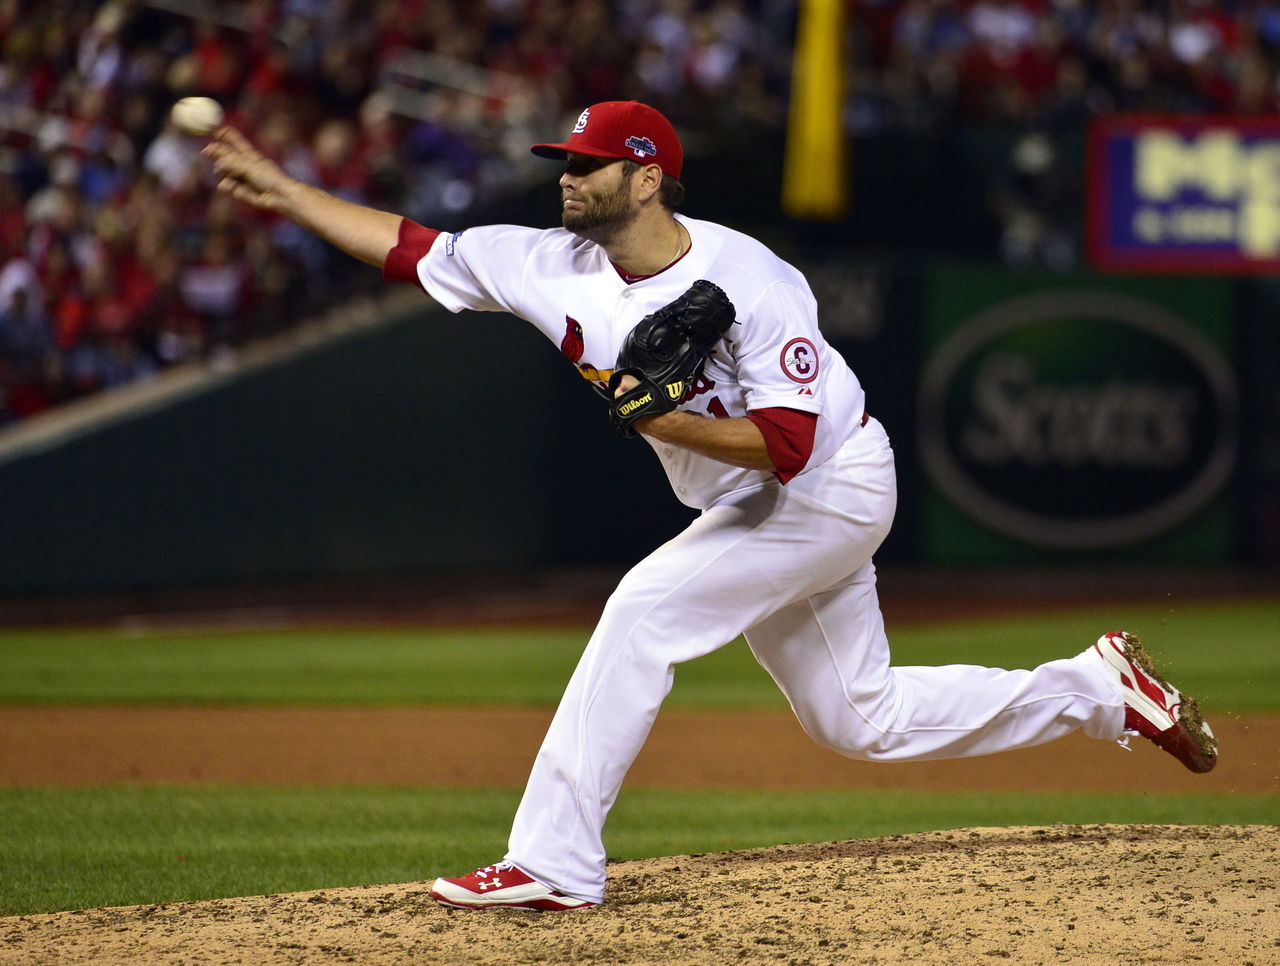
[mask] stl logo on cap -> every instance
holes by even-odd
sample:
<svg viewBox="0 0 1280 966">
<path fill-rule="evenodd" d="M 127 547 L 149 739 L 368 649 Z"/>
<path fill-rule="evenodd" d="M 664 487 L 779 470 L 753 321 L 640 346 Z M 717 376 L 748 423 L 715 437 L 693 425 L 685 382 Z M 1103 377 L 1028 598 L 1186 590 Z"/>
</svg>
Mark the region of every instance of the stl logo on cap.
<svg viewBox="0 0 1280 966">
<path fill-rule="evenodd" d="M 625 146 L 633 151 L 637 157 L 642 158 L 646 156 L 656 156 L 657 152 L 657 148 L 652 140 L 645 137 L 631 136 L 624 141 Z"/>
<path fill-rule="evenodd" d="M 641 163 L 659 165 L 665 175 L 678 180 L 682 169 L 683 153 L 678 134 L 668 119 L 655 109 L 638 101 L 607 101 L 591 105 L 579 115 L 571 134 L 564 142 L 533 144 L 531 150 L 535 155 L 563 161 L 572 153 L 599 158 L 628 159 Z"/>
</svg>

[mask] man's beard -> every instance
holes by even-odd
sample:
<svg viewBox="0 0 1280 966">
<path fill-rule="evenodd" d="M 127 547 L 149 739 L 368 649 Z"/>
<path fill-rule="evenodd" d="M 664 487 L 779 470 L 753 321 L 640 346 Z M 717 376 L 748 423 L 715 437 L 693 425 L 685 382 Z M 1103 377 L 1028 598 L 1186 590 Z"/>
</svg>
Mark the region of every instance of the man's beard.
<svg viewBox="0 0 1280 966">
<path fill-rule="evenodd" d="M 578 236 L 603 244 L 609 240 L 635 217 L 629 206 L 629 180 L 624 178 L 619 183 L 615 190 L 605 195 L 586 196 L 583 200 L 584 204 L 581 210 L 573 211 L 562 209 L 562 226 Z"/>
</svg>

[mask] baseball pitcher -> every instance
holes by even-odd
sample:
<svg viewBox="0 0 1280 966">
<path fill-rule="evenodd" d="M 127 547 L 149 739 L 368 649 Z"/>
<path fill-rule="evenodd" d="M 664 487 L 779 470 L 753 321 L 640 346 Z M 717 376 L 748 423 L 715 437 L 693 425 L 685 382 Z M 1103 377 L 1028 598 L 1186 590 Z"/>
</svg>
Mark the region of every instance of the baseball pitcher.
<svg viewBox="0 0 1280 966">
<path fill-rule="evenodd" d="M 642 437 L 662 463 L 678 500 L 702 512 L 686 530 L 633 567 L 611 596 L 565 692 L 531 772 L 503 861 L 460 877 L 436 879 L 432 895 L 447 906 L 567 910 L 594 907 L 605 898 L 605 819 L 673 681 L 675 667 L 745 635 L 753 653 L 784 693 L 811 738 L 845 756 L 884 762 L 981 755 L 1043 743 L 1078 729 L 1102 740 L 1146 737 L 1195 772 L 1215 765 L 1217 744 L 1192 701 L 1162 679 L 1135 636 L 1116 630 L 1079 654 L 1025 671 L 972 666 L 892 667 L 871 558 L 890 528 L 896 497 L 893 453 L 883 425 L 869 415 L 860 382 L 818 329 L 818 307 L 803 274 L 755 240 L 726 227 L 682 215 L 682 143 L 667 118 L 635 101 L 596 103 L 582 112 L 566 141 L 533 145 L 534 154 L 561 161 L 562 227 L 544 230 L 502 224 L 444 234 L 395 215 L 347 203 L 287 176 L 234 129 L 220 128 L 205 149 L 224 193 L 291 219 L 395 280 L 416 284 L 446 309 L 509 312 L 535 325 L 600 393 L 619 432 Z"/>
</svg>

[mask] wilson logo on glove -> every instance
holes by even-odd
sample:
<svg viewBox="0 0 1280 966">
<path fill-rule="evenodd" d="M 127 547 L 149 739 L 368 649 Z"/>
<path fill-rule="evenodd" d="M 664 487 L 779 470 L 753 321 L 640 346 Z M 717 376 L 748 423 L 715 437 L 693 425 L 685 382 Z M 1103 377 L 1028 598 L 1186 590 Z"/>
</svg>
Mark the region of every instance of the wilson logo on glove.
<svg viewBox="0 0 1280 966">
<path fill-rule="evenodd" d="M 622 403 L 618 407 L 619 412 L 622 416 L 626 416 L 634 412 L 638 409 L 652 402 L 652 393 L 646 393 L 643 397 Z"/>
<path fill-rule="evenodd" d="M 633 424 L 637 419 L 673 411 L 684 395 L 686 387 L 700 378 L 708 356 L 737 319 L 734 307 L 722 289 L 707 279 L 697 280 L 682 296 L 643 318 L 625 338 L 609 383 L 610 392 L 616 392 L 623 377 L 630 374 L 639 384 L 612 400 L 610 414 L 614 427 L 625 436 L 634 436 Z"/>
</svg>

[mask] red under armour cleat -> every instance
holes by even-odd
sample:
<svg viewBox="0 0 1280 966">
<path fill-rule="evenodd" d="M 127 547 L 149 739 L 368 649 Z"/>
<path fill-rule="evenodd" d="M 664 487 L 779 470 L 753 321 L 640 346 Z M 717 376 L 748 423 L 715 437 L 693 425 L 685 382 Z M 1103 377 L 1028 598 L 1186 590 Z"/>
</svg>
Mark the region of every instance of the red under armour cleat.
<svg viewBox="0 0 1280 966">
<path fill-rule="evenodd" d="M 594 907 L 596 903 L 567 896 L 537 881 L 509 862 L 501 862 L 457 878 L 437 878 L 430 893 L 438 903 L 457 908 L 481 908 L 500 907 L 547 911 L 561 911 Z"/>
<path fill-rule="evenodd" d="M 1086 654 L 1096 655 L 1124 697 L 1125 707 L 1125 735 L 1136 734 L 1146 738 L 1171 755 L 1193 772 L 1202 773 L 1212 770 L 1217 762 L 1219 744 L 1191 698 L 1183 695 L 1161 677 L 1141 641 L 1134 635 L 1124 631 L 1116 631 L 1103 635 Z"/>
</svg>

